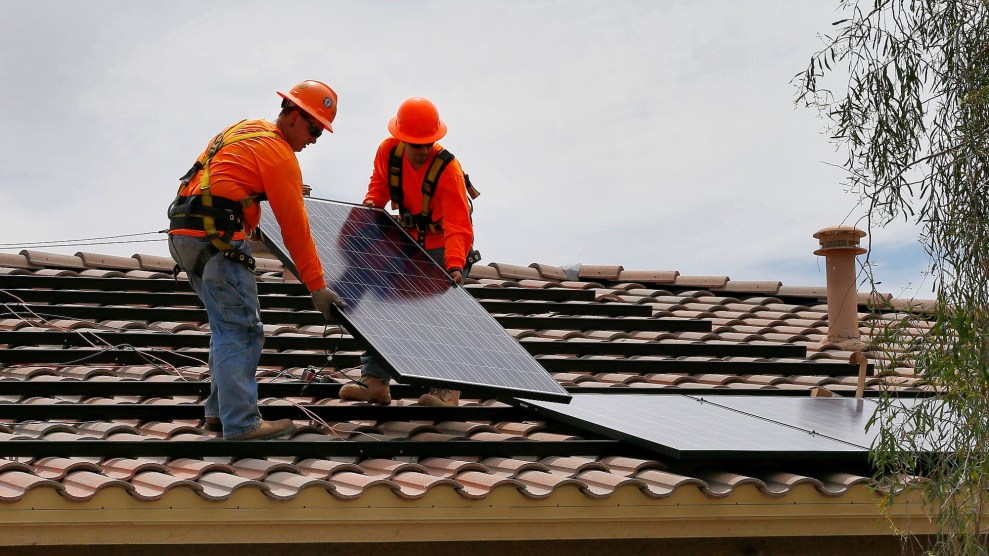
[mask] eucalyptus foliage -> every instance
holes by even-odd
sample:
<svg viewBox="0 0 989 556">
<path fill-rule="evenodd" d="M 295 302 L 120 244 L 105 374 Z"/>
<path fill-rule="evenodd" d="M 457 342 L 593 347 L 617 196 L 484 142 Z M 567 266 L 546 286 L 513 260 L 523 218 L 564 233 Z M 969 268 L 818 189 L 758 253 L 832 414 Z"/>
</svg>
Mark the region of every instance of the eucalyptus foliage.
<svg viewBox="0 0 989 556">
<path fill-rule="evenodd" d="M 923 404 L 901 404 L 887 396 L 872 421 L 881 430 L 872 457 L 890 500 L 905 488 L 919 488 L 939 531 L 933 552 L 941 554 L 989 554 L 987 507 L 989 487 L 989 242 L 989 136 L 989 0 L 840 0 L 839 11 L 845 18 L 835 22 L 822 50 L 813 55 L 807 70 L 796 76 L 799 103 L 820 109 L 830 122 L 831 139 L 848 155 L 844 163 L 850 189 L 862 196 L 868 208 L 868 227 L 883 226 L 900 217 L 920 224 L 921 242 L 931 258 L 936 302 L 927 314 L 915 311 L 890 318 L 888 308 L 876 307 L 876 320 L 889 324 L 876 337 L 873 353 L 889 366 L 911 362 L 938 393 L 937 399 Z M 921 317 L 933 327 L 914 322 Z M 906 352 L 913 361 L 902 361 Z"/>
</svg>

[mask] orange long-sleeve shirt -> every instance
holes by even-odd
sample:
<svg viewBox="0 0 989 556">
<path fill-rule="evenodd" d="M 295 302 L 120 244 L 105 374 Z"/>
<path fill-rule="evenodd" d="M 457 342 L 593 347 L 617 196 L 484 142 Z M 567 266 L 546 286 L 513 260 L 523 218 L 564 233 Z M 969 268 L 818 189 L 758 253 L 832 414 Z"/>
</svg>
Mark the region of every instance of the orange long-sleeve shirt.
<svg viewBox="0 0 989 556">
<path fill-rule="evenodd" d="M 265 131 L 275 132 L 276 136 L 251 138 L 225 145 L 210 161 L 210 192 L 212 196 L 238 201 L 246 197 L 265 195 L 280 226 L 284 242 L 304 284 L 311 292 L 326 286 L 322 267 L 318 257 L 303 202 L 303 185 L 300 166 L 294 152 L 274 123 L 262 120 L 247 121 L 234 135 Z M 260 222 L 260 205 L 256 202 L 244 210 L 245 232 L 249 235 Z M 199 195 L 203 174 L 201 170 L 183 191 L 181 195 Z M 206 233 L 201 230 L 174 230 L 170 233 L 204 237 Z M 232 239 L 245 239 L 245 234 L 238 232 Z"/>
<path fill-rule="evenodd" d="M 455 158 L 444 170 L 437 183 L 430 205 L 433 221 L 442 221 L 442 233 L 428 232 L 425 239 L 426 250 L 445 246 L 445 269 L 464 268 L 468 251 L 473 244 L 473 231 L 462 168 Z M 374 166 L 364 203 L 370 202 L 377 207 L 386 207 L 391 200 L 388 182 L 388 167 L 391 150 L 400 143 L 398 139 L 389 137 L 380 144 L 374 160 Z M 426 162 L 417 170 L 413 168 L 407 157 L 403 155 L 402 166 L 402 184 L 404 205 L 411 214 L 419 214 L 422 209 L 422 182 L 436 154 L 442 147 L 436 142 Z M 417 231 L 409 230 L 413 237 L 417 238 Z"/>
</svg>

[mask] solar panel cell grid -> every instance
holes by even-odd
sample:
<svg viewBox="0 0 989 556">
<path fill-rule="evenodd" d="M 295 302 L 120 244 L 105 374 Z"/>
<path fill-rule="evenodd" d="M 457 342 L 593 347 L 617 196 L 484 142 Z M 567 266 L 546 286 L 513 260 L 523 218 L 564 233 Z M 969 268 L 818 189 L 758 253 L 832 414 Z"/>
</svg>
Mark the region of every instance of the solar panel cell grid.
<svg viewBox="0 0 989 556">
<path fill-rule="evenodd" d="M 528 398 L 567 401 L 570 396 L 468 293 L 453 283 L 445 272 L 382 210 L 307 197 L 305 201 L 316 246 L 328 283 L 348 304 L 338 312 L 352 334 L 368 344 L 369 348 L 400 381 L 457 387 L 485 388 L 501 394 L 522 395 Z M 280 234 L 280 227 L 269 209 L 262 213 L 261 227 L 266 245 L 290 268 L 294 270 Z"/>
</svg>

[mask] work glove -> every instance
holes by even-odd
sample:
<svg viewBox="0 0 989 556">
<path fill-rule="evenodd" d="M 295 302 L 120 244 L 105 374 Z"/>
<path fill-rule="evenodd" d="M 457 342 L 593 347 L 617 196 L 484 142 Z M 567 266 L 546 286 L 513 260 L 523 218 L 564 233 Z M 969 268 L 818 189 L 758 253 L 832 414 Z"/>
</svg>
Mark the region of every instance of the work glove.
<svg viewBox="0 0 989 556">
<path fill-rule="evenodd" d="M 325 287 L 312 292 L 312 300 L 315 308 L 321 312 L 327 320 L 331 320 L 331 307 L 335 305 L 342 308 L 346 306 L 346 304 L 339 295 L 328 287 Z"/>
</svg>

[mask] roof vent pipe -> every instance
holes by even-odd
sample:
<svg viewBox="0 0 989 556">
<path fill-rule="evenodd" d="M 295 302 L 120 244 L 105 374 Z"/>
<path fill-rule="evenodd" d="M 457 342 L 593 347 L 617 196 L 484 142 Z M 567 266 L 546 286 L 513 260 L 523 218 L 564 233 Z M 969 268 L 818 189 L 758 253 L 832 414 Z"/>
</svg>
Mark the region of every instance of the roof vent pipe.
<svg viewBox="0 0 989 556">
<path fill-rule="evenodd" d="M 860 245 L 860 240 L 867 233 L 852 226 L 843 226 L 826 227 L 813 235 L 820 241 L 820 249 L 815 250 L 813 254 L 826 256 L 828 319 L 828 329 L 826 337 L 821 340 L 821 345 L 836 345 L 841 348 L 854 351 L 863 349 L 866 345 L 861 339 L 859 328 L 856 280 L 856 256 L 867 252 Z"/>
</svg>

